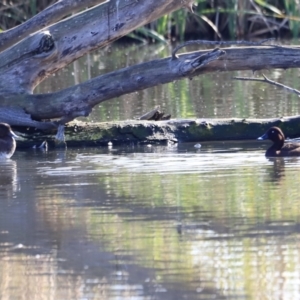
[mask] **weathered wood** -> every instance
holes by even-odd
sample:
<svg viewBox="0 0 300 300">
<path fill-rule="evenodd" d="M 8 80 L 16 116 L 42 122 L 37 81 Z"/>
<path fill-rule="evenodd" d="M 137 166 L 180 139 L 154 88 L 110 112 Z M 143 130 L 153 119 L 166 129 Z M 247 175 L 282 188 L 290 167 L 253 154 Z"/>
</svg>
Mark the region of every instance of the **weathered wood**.
<svg viewBox="0 0 300 300">
<path fill-rule="evenodd" d="M 181 8 L 192 0 L 183 1 L 179 0 L 147 1 L 126 0 L 118 1 L 115 0 L 106 2 L 101 5 L 96 6 L 48 27 L 44 28 L 44 30 L 31 35 L 21 41 L 10 48 L 0 53 L 0 92 L 10 90 L 10 91 L 27 92 L 32 91 L 34 87 L 48 76 L 87 53 L 95 49 L 102 47 L 127 34 L 138 27 L 143 25 L 159 17 Z M 37 46 L 45 36 L 49 38 L 53 44 L 52 50 L 40 55 L 36 51 Z M 16 76 L 18 76 L 20 81 L 16 81 Z"/>
<path fill-rule="evenodd" d="M 158 121 L 165 120 L 169 120 L 171 119 L 171 115 L 169 114 L 165 114 L 164 112 L 160 111 L 160 106 L 157 106 L 152 110 L 142 115 L 141 117 L 137 118 L 137 120 L 146 120 L 151 121 L 149 120 Z"/>
<path fill-rule="evenodd" d="M 102 101 L 105 94 L 105 84 L 100 81 L 92 83 L 94 89 L 89 92 L 90 85 L 84 86 L 79 85 L 65 90 L 60 93 L 55 93 L 43 95 L 31 95 L 33 88 L 49 75 L 94 49 L 105 46 L 130 32 L 134 29 L 182 7 L 190 8 L 190 4 L 194 0 L 163 0 L 157 1 L 111 0 L 80 13 L 48 27 L 43 30 L 29 36 L 8 49 L 0 53 L 0 122 L 6 120 L 9 113 L 5 110 L 8 106 L 11 117 L 8 123 L 12 125 L 25 123 L 29 126 L 36 126 L 36 122 L 30 122 L 31 117 L 34 121 L 57 118 L 61 118 L 60 123 L 65 123 L 79 116 L 86 116 L 90 113 L 93 106 Z M 117 81 L 113 80 L 115 86 L 114 89 L 119 93 L 123 94 Z M 74 0 L 75 11 L 83 4 L 80 0 Z M 60 4 L 65 3 L 68 10 L 72 4 L 67 0 L 62 0 Z M 85 5 L 104 2 L 100 0 L 96 1 L 88 0 Z M 136 78 L 137 82 L 129 86 L 134 89 L 140 80 Z M 52 23 L 54 17 L 48 16 Z M 47 12 L 51 15 L 50 8 Z M 12 108 L 18 108 L 12 112 Z"/>
<path fill-rule="evenodd" d="M 97 48 L 102 47 L 123 36 L 136 28 L 156 19 L 161 16 L 183 7 L 191 9 L 192 0 L 167 0 L 147 1 L 125 0 L 111 0 L 48 27 L 43 30 L 29 36 L 0 54 L 0 122 L 5 121 L 12 125 L 31 126 L 37 128 L 56 128 L 60 124 L 66 123 L 80 116 L 88 116 L 94 106 L 106 100 L 139 90 L 185 78 L 189 78 L 210 72 L 221 71 L 248 70 L 259 70 L 269 68 L 292 68 L 300 66 L 300 47 L 253 46 L 249 47 L 216 49 L 209 51 L 198 51 L 144 63 L 99 76 L 93 79 L 61 91 L 48 94 L 31 95 L 34 87 L 46 77 L 85 54 Z M 91 0 L 87 0 L 86 4 L 97 3 Z M 80 6 L 80 0 L 73 1 Z M 67 4 L 68 0 L 61 1 Z"/>
<path fill-rule="evenodd" d="M 142 143 L 192 142 L 227 140 L 244 140 L 255 139 L 266 131 L 270 126 L 278 126 L 282 128 L 288 138 L 300 137 L 300 116 L 291 117 L 268 119 L 197 119 L 158 121 L 142 121 L 138 120 L 114 122 L 95 123 L 73 122 L 69 123 L 65 129 L 66 142 L 68 147 L 89 146 L 107 146 L 110 141 L 115 145 L 119 144 Z M 48 133 L 30 128 L 24 129 L 24 127 L 14 127 L 13 129 L 24 139 L 16 141 L 19 148 L 38 146 L 46 140 L 50 146 L 55 146 L 54 132 L 49 131 Z"/>
<path fill-rule="evenodd" d="M 0 122 L 3 121 L 2 115 L 7 116 L 6 108 L 11 107 L 24 108 L 24 119 L 28 122 L 28 114 L 35 119 L 63 118 L 61 122 L 65 123 L 80 116 L 88 116 L 94 106 L 108 99 L 148 87 L 182 78 L 188 75 L 192 76 L 195 71 L 215 59 L 225 54 L 223 50 L 215 50 L 202 53 L 191 60 L 187 59 L 183 60 L 176 59 L 158 60 L 149 63 L 141 64 L 97 77 L 86 82 L 55 93 L 44 94 L 8 93 L 0 94 Z M 18 125 L 23 116 L 20 114 L 18 117 L 14 116 L 8 123 L 11 125 Z M 32 126 L 37 127 L 34 123 Z"/>
<path fill-rule="evenodd" d="M 156 107 L 152 110 L 144 114 L 138 118 L 136 119 L 141 120 L 148 120 L 150 119 L 159 111 L 160 107 L 161 106 L 158 106 Z"/>
<path fill-rule="evenodd" d="M 8 48 L 14 44 L 18 42 L 30 34 L 40 30 L 60 20 L 64 17 L 68 15 L 73 14 L 85 8 L 104 2 L 106 0 L 66 0 L 62 1 L 58 1 L 41 12 L 25 22 L 9 30 L 0 33 L 0 52 Z"/>
<path fill-rule="evenodd" d="M 200 51 L 179 55 L 179 59 L 166 58 L 140 64 L 103 75 L 92 79 L 83 83 L 55 93 L 43 94 L 18 94 L 0 95 L 0 107 L 12 106 L 23 107 L 26 112 L 36 119 L 57 118 L 67 116 L 70 120 L 80 116 L 87 116 L 95 105 L 112 98 L 117 97 L 135 91 L 144 89 L 188 77 L 191 78 L 198 75 L 210 72 L 223 71 L 245 70 L 246 69 L 258 70 L 266 68 L 289 68 L 300 67 L 300 47 L 286 48 L 266 46 L 258 47 L 226 48 L 220 51 L 220 57 L 216 60 L 212 61 L 208 64 L 196 69 L 190 68 L 190 72 L 186 72 L 191 61 L 195 61 L 209 52 L 207 51 Z M 13 121 L 12 119 L 12 125 L 16 125 Z M 1 110 L 0 112 L 0 122 L 1 120 Z"/>
</svg>

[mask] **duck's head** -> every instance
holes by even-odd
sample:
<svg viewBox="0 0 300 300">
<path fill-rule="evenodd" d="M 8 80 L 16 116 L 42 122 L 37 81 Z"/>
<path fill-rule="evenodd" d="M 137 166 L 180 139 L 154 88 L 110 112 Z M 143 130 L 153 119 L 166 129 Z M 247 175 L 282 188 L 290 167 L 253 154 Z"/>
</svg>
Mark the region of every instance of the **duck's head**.
<svg viewBox="0 0 300 300">
<path fill-rule="evenodd" d="M 18 137 L 12 130 L 10 126 L 11 125 L 9 125 L 5 123 L 0 123 L 0 138 L 10 137 L 14 138 L 18 138 Z"/>
<path fill-rule="evenodd" d="M 264 140 L 269 139 L 275 143 L 284 143 L 285 138 L 284 134 L 280 128 L 274 126 L 274 127 L 269 128 L 265 134 L 258 138 L 258 140 Z"/>
</svg>

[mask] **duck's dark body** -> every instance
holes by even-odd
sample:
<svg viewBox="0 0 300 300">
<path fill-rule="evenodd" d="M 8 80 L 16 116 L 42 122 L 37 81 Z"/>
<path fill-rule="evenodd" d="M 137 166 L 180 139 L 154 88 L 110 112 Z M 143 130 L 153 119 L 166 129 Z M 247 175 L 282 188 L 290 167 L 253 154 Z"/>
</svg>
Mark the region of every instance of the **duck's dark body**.
<svg viewBox="0 0 300 300">
<path fill-rule="evenodd" d="M 300 156 L 300 143 L 288 143 L 284 144 L 285 140 L 285 138 L 284 134 L 280 128 L 276 127 L 271 127 L 264 135 L 258 138 L 260 140 L 271 139 L 269 140 L 273 141 L 273 145 L 266 151 L 265 155 L 268 157 L 276 157 L 295 156 Z"/>
</svg>

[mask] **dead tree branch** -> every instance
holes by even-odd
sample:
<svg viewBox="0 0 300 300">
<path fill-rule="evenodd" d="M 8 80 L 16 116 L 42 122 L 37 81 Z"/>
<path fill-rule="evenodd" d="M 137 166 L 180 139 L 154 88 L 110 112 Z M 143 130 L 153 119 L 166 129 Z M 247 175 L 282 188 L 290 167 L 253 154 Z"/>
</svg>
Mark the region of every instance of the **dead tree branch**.
<svg viewBox="0 0 300 300">
<path fill-rule="evenodd" d="M 47 8 L 27 21 L 9 30 L 0 33 L 0 52 L 8 48 L 21 40 L 27 36 L 52 24 L 60 20 L 64 17 L 68 15 L 73 14 L 85 8 L 93 6 L 101 3 L 106 0 L 61 0 Z"/>
<path fill-rule="evenodd" d="M 133 0 L 120 1 L 116 7 L 116 0 L 112 0 L 91 8 L 46 28 L 42 31 L 28 37 L 0 54 L 0 90 L 14 92 L 25 93 L 32 92 L 35 86 L 51 74 L 84 55 L 95 49 L 105 46 L 122 37 L 138 27 L 142 26 L 159 17 L 181 8 L 187 3 L 192 1 L 171 0 L 157 1 L 148 1 L 144 2 Z M 18 80 L 19 86 L 16 85 L 16 74 L 24 74 Z"/>
<path fill-rule="evenodd" d="M 265 39 L 258 42 L 243 41 L 217 41 L 197 40 L 193 40 L 185 42 L 181 44 L 174 48 L 174 50 L 172 52 L 172 58 L 175 58 L 178 51 L 184 47 L 192 45 L 199 45 L 218 46 L 228 46 L 237 45 L 242 46 L 240 45 L 253 46 L 259 46 L 266 43 L 270 41 L 274 41 L 276 39 L 272 38 L 268 38 L 270 39 Z"/>
<path fill-rule="evenodd" d="M 298 90 L 285 85 L 279 83 L 271 80 L 268 78 L 263 74 L 262 73 L 263 79 L 259 78 L 243 77 L 233 77 L 234 80 L 251 81 L 261 82 L 271 84 L 286 90 L 292 93 L 294 93 L 298 95 L 300 95 L 300 91 L 298 91 Z"/>
</svg>

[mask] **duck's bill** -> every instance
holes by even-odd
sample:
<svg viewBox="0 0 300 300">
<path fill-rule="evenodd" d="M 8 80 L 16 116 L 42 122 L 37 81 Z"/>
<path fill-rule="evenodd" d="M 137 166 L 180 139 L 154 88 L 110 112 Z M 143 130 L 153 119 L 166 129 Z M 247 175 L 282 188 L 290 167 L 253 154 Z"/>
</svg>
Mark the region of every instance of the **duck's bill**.
<svg viewBox="0 0 300 300">
<path fill-rule="evenodd" d="M 257 138 L 257 140 L 264 140 L 268 139 L 268 135 L 266 134 L 262 135 L 262 136 Z"/>
</svg>

